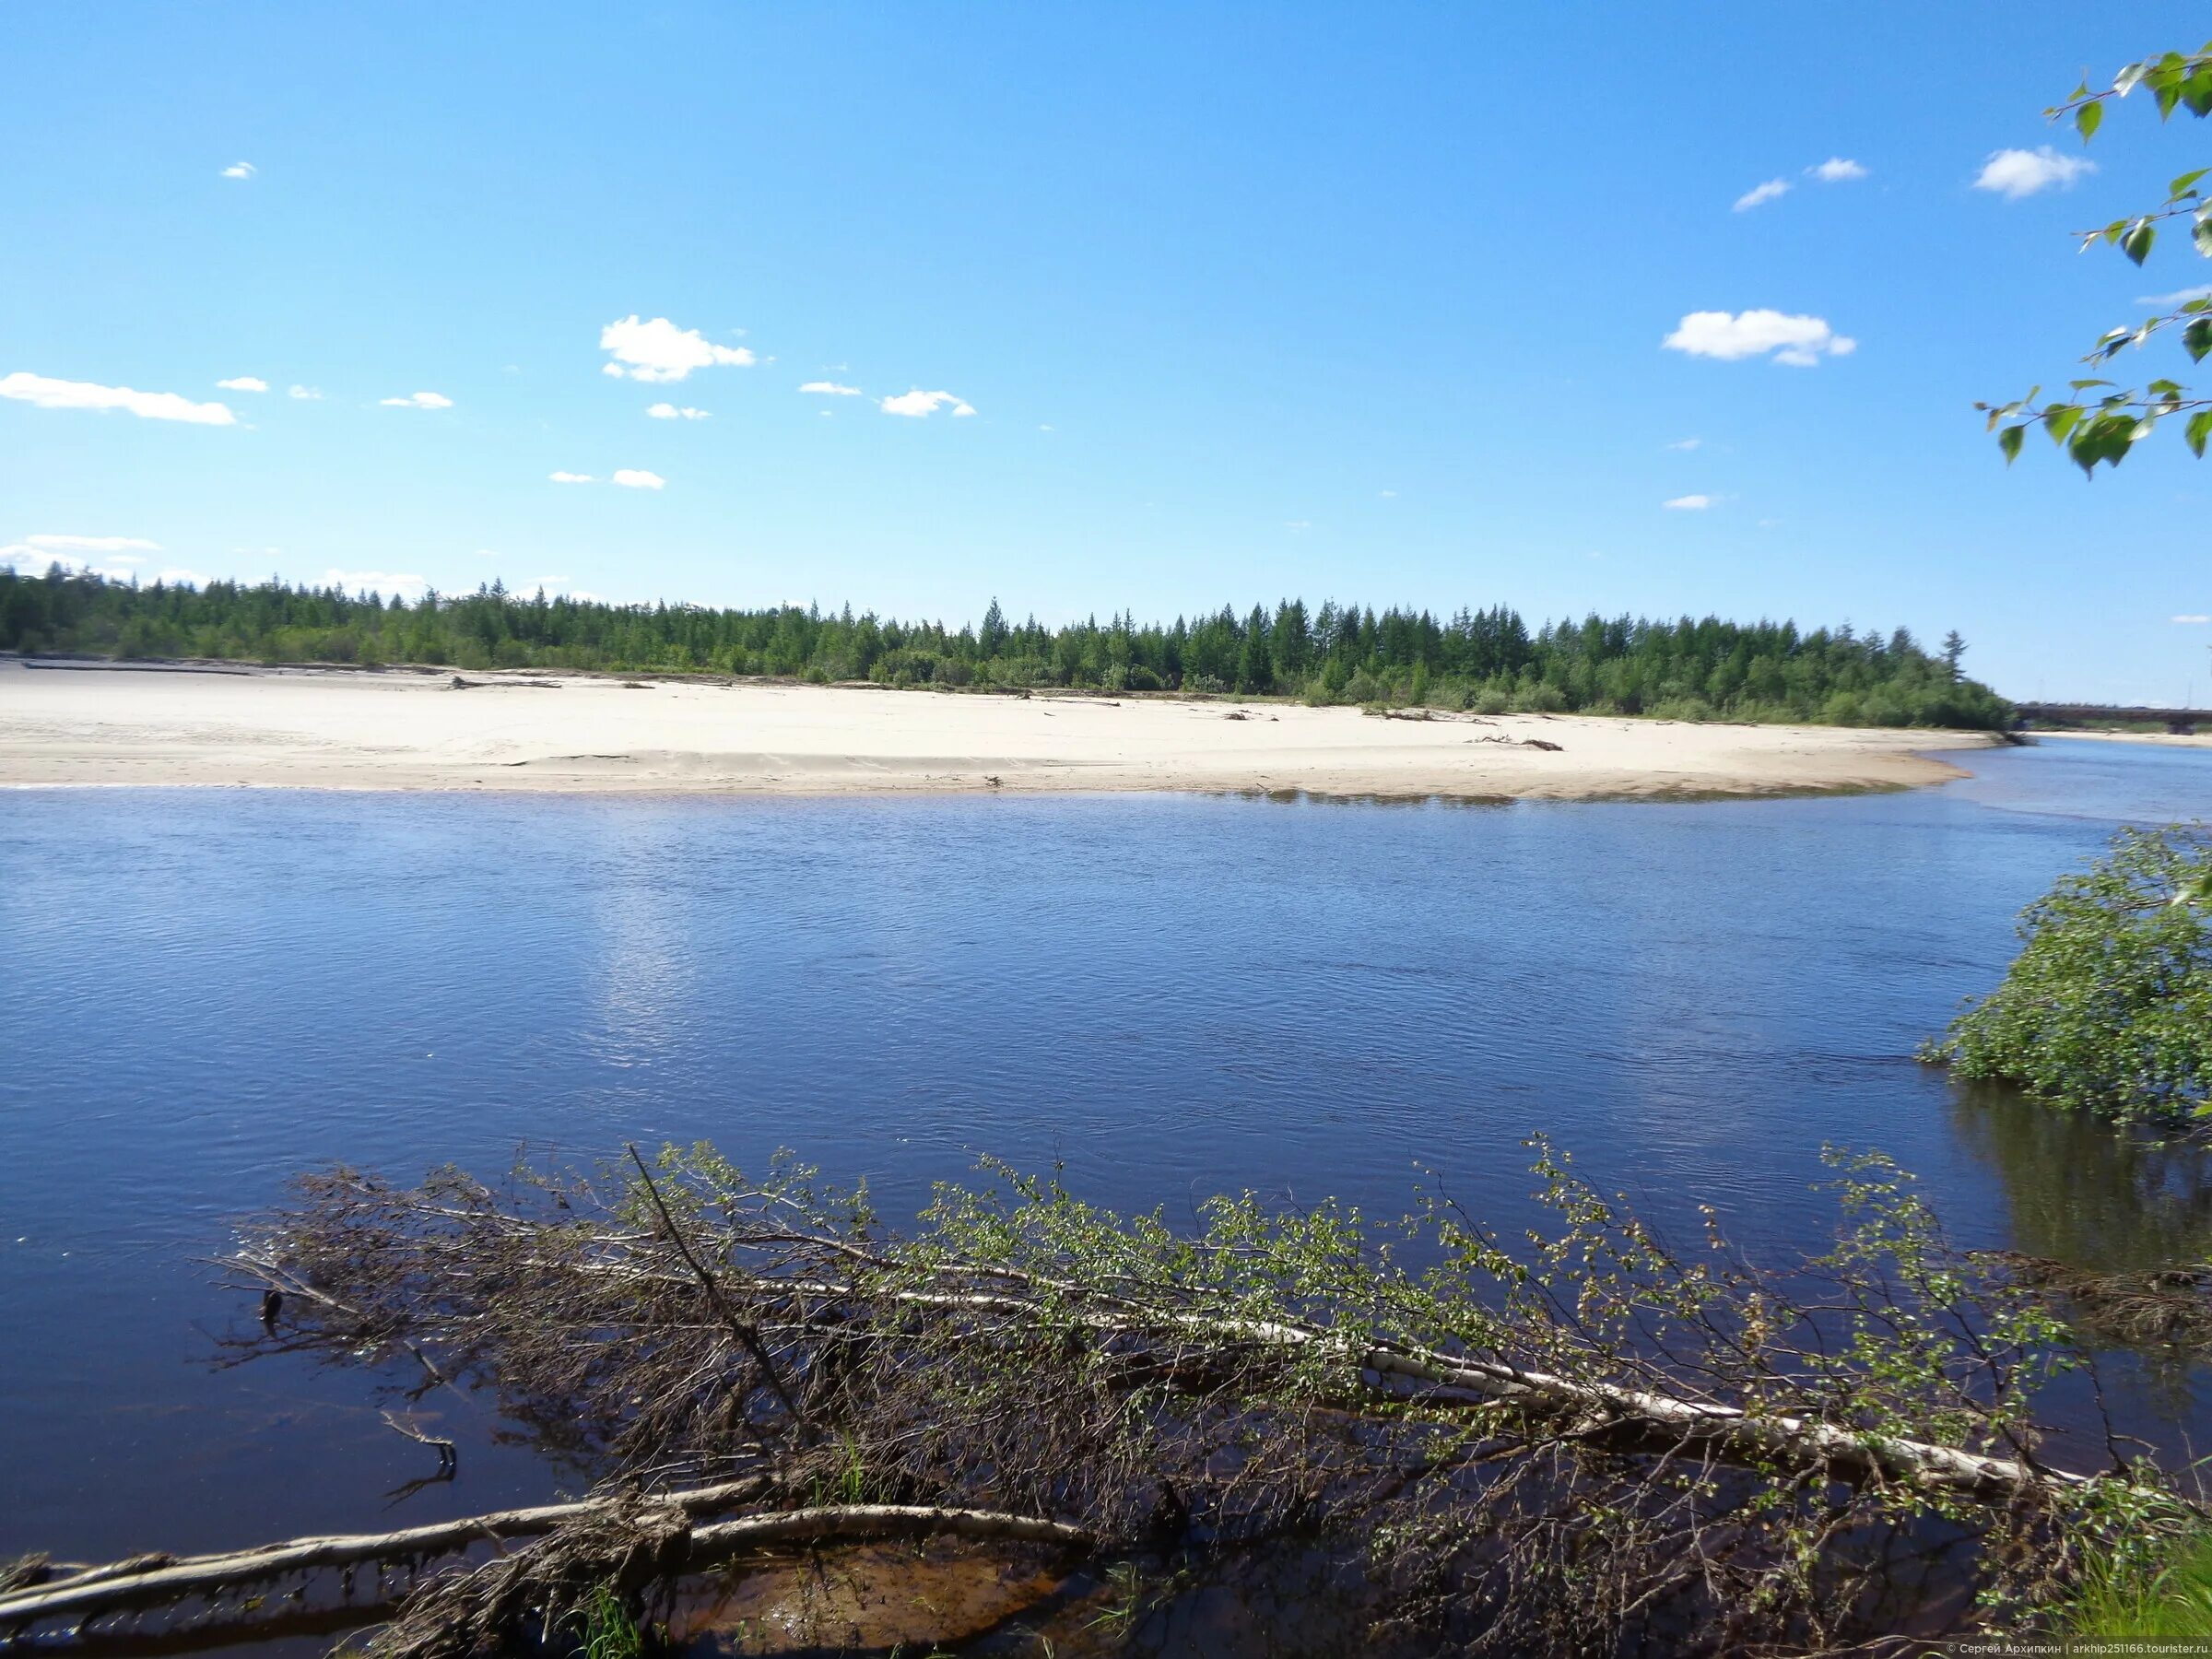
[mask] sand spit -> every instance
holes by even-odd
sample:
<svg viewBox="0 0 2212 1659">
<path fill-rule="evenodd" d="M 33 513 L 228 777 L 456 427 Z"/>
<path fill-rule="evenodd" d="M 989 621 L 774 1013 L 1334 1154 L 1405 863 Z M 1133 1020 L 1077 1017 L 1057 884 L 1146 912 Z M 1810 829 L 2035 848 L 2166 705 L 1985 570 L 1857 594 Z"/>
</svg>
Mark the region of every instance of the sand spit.
<svg viewBox="0 0 2212 1659">
<path fill-rule="evenodd" d="M 2046 730 L 2032 733 L 2034 739 L 2077 740 L 2128 743 L 2183 748 L 2212 748 L 2212 733 L 2180 734 L 2101 731 L 2086 730 L 2075 731 Z"/>
<path fill-rule="evenodd" d="M 1101 791 L 1304 792 L 1333 795 L 1580 798 L 1777 794 L 1912 786 L 1964 775 L 1920 750 L 1985 746 L 1987 735 L 1690 724 L 1576 716 L 1374 718 L 1353 709 L 1076 694 L 961 695 L 788 685 L 643 682 L 546 674 L 437 674 L 38 665 L 0 660 L 0 786 L 195 785 L 353 789 L 828 794 L 845 793 Z"/>
</svg>

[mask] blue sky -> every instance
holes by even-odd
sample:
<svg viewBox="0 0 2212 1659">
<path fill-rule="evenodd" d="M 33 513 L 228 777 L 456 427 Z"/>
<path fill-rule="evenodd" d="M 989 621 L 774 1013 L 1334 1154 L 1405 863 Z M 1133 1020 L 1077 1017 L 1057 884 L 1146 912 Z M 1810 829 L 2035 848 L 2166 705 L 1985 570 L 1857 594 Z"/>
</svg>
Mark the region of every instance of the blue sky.
<svg viewBox="0 0 2212 1659">
<path fill-rule="evenodd" d="M 2203 36 L 2202 6 L 12 6 L 0 149 L 0 546 L 125 570 L 467 587 L 494 576 L 616 597 L 753 605 L 798 600 L 968 620 L 993 597 L 1050 620 L 1128 607 L 1148 617 L 1298 594 L 1435 607 L 1511 602 L 1532 617 L 1691 612 L 1966 633 L 1970 666 L 2014 696 L 2212 699 L 2212 596 L 2211 475 L 2168 433 L 2090 485 L 2039 439 L 2007 473 L 1970 404 L 2069 379 L 2079 351 L 2147 297 L 2212 280 L 2212 265 L 2170 245 L 2139 272 L 2111 252 L 2077 255 L 2067 231 L 2158 201 L 2173 173 L 2212 161 L 2212 126 L 2117 109 L 2075 178 L 2016 159 L 1976 186 L 1995 151 L 2085 153 L 2040 117 L 2080 76 Z"/>
</svg>

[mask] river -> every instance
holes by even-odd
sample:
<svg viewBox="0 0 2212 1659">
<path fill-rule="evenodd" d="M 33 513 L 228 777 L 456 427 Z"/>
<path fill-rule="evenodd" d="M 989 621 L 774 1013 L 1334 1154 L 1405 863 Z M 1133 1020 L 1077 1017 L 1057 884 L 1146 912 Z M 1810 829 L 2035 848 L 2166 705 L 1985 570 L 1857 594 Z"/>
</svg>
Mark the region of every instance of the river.
<svg viewBox="0 0 2212 1659">
<path fill-rule="evenodd" d="M 1824 1143 L 1881 1147 L 1915 1172 L 1959 1240 L 2121 1265 L 2212 1249 L 2212 1188 L 2198 1153 L 2055 1115 L 1994 1090 L 1969 1097 L 1911 1053 L 2006 966 L 2019 907 L 2098 852 L 2117 825 L 2212 812 L 2212 752 L 2060 741 L 1956 757 L 1976 775 L 1943 788 L 1882 795 L 1686 804 L 1394 805 L 1160 795 L 809 801 L 182 791 L 18 791 L 0 795 L 0 1555 L 34 1547 L 81 1559 L 428 1520 L 547 1493 L 562 1477 L 460 1419 L 461 1478 L 387 1506 L 429 1455 L 380 1423 L 362 1375 L 277 1361 L 218 1370 L 213 1336 L 251 1309 L 202 1264 L 297 1171 L 343 1160 L 411 1179 L 439 1162 L 501 1169 L 518 1148 L 587 1161 L 640 1143 L 710 1138 L 744 1164 L 787 1146 L 902 1215 L 985 1152 L 1064 1174 L 1085 1197 L 1181 1216 L 1216 1189 L 1400 1209 L 1423 1169 L 1504 1230 L 1532 1218 L 1524 1138 L 1540 1129 L 1667 1223 L 1710 1201 L 1755 1255 L 1820 1245 L 1834 1217 L 1818 1183 Z M 2208 1438 L 2204 1378 L 2120 1364 L 2112 1381 L 2129 1424 L 2166 1441 Z"/>
</svg>

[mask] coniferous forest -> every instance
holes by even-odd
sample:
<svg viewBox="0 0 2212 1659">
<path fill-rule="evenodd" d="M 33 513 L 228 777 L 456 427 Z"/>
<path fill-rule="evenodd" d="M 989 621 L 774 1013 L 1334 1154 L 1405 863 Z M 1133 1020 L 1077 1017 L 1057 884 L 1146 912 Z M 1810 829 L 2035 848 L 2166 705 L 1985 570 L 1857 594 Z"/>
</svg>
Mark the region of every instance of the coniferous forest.
<svg viewBox="0 0 2212 1659">
<path fill-rule="evenodd" d="M 428 591 L 418 600 L 271 582 L 142 585 L 54 568 L 41 576 L 0 571 L 0 650 L 137 658 L 211 658 L 251 662 L 712 673 L 948 688 L 1057 688 L 1297 696 L 1313 703 L 1410 704 L 1479 712 L 1574 712 L 1697 719 L 2000 729 L 2012 722 L 2011 705 L 1959 671 L 1958 636 L 1931 653 L 1907 630 L 1800 629 L 1792 622 L 1589 618 L 1531 628 L 1506 606 L 1452 615 L 1294 601 L 1160 623 L 1122 615 L 1054 628 L 1006 618 L 995 600 L 979 624 L 959 626 L 786 606 L 756 610 L 633 604 L 511 593 L 496 582 L 458 597 Z"/>
</svg>

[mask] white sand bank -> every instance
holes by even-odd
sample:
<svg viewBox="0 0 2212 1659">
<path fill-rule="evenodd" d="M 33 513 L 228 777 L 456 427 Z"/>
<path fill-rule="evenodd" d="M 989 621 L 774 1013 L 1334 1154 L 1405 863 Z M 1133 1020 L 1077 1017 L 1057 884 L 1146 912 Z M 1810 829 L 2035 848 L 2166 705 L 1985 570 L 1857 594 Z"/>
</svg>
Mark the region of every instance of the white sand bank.
<svg viewBox="0 0 2212 1659">
<path fill-rule="evenodd" d="M 653 683 L 639 690 L 611 679 L 471 675 L 477 688 L 453 690 L 446 675 L 70 670 L 0 661 L 0 786 L 163 785 L 792 794 L 982 790 L 1306 791 L 1332 794 L 1579 797 L 1793 792 L 1924 784 L 1963 774 L 1918 750 L 1983 746 L 1984 735 L 1688 724 L 1570 716 L 1382 720 L 1348 709 L 1048 694 L 1028 698 L 775 686 Z"/>
<path fill-rule="evenodd" d="M 2040 731 L 2032 734 L 2037 739 L 2075 740 L 2129 743 L 2178 747 L 2212 747 L 2212 734 L 2134 733 L 2101 731 Z"/>
</svg>

